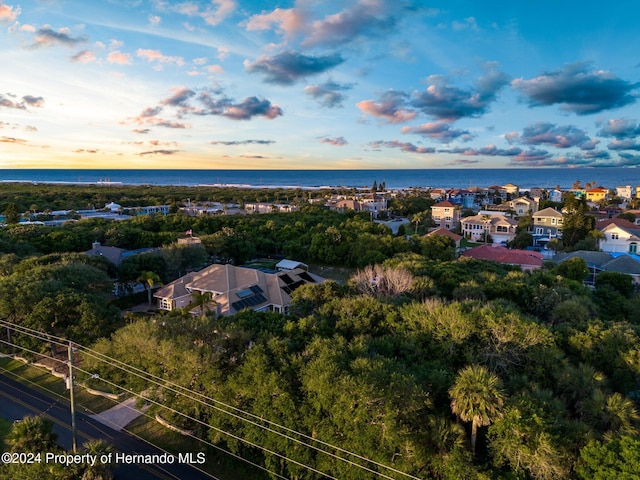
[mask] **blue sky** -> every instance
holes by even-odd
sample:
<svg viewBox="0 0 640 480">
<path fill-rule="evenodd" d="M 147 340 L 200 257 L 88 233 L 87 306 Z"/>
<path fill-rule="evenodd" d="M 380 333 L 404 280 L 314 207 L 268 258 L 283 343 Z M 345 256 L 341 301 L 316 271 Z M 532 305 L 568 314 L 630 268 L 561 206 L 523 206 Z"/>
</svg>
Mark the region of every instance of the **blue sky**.
<svg viewBox="0 0 640 480">
<path fill-rule="evenodd" d="M 571 167 L 640 165 L 640 31 L 634 23 L 640 13 L 637 0 L 520 2 L 516 1 L 310 0 L 276 2 L 231 0 L 181 1 L 155 0 L 0 0 L 0 168 L 116 168 L 307 169 Z"/>
</svg>

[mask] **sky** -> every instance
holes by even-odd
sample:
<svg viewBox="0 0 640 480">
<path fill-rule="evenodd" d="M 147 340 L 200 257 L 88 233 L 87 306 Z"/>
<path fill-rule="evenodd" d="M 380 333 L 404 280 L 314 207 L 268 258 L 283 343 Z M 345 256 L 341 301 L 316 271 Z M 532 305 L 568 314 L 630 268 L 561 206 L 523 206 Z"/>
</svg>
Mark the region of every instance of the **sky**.
<svg viewBox="0 0 640 480">
<path fill-rule="evenodd" d="M 408 0 L 306 0 L 271 2 L 263 0 L 0 0 L 0 168 L 319 169 L 602 167 L 640 165 L 640 30 L 637 26 L 640 8 L 637 0 L 594 1 Z"/>
</svg>

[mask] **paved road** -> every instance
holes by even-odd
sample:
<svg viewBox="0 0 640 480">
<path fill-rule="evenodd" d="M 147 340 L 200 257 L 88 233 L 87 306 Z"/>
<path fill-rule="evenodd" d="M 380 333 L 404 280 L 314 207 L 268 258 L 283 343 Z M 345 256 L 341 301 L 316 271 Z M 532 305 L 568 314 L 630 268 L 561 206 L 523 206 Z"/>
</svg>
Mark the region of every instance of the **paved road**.
<svg viewBox="0 0 640 480">
<path fill-rule="evenodd" d="M 72 446 L 72 435 L 70 430 L 71 418 L 68 404 L 48 397 L 3 375 L 0 375 L 0 416 L 11 421 L 21 419 L 27 415 L 38 415 L 44 412 L 45 416 L 54 422 L 54 431 L 58 436 L 58 443 L 64 448 L 70 451 Z M 162 451 L 124 432 L 118 432 L 94 420 L 88 415 L 77 412 L 78 446 L 90 439 L 103 439 L 114 445 L 119 452 L 130 454 L 162 454 Z M 182 463 L 176 463 L 159 465 L 119 464 L 116 470 L 116 479 L 155 480 L 180 480 L 184 479 L 203 480 L 217 479 L 216 477 L 206 474 L 187 464 Z"/>
</svg>

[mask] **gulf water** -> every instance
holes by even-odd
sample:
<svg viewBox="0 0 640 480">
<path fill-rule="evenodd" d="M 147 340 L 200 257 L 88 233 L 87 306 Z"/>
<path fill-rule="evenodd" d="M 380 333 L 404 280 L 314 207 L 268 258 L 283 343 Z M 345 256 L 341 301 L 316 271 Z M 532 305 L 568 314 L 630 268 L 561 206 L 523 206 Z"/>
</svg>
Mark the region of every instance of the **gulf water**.
<svg viewBox="0 0 640 480">
<path fill-rule="evenodd" d="M 0 169 L 0 182 L 60 183 L 118 185 L 236 186 L 274 188 L 278 187 L 293 188 L 345 187 L 352 188 L 370 187 L 375 180 L 380 185 L 383 181 L 387 188 L 454 188 L 485 187 L 512 183 L 525 190 L 535 187 L 568 189 L 578 180 L 584 185 L 588 182 L 608 188 L 624 185 L 640 186 L 640 168 L 535 168 L 515 169 L 422 169 L 400 170 L 165 170 L 155 170 L 27 169 Z"/>
</svg>

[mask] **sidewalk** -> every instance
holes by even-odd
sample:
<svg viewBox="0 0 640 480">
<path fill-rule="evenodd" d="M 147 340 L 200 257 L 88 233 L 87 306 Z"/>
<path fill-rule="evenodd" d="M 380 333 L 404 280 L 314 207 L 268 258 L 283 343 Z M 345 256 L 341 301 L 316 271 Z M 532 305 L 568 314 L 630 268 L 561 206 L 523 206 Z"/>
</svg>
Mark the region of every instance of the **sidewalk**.
<svg viewBox="0 0 640 480">
<path fill-rule="evenodd" d="M 90 417 L 103 424 L 118 431 L 122 430 L 128 424 L 143 414 L 149 406 L 148 404 L 144 405 L 141 409 L 137 409 L 135 405 L 138 397 L 132 397 L 101 413 L 94 415 L 90 415 Z"/>
</svg>

